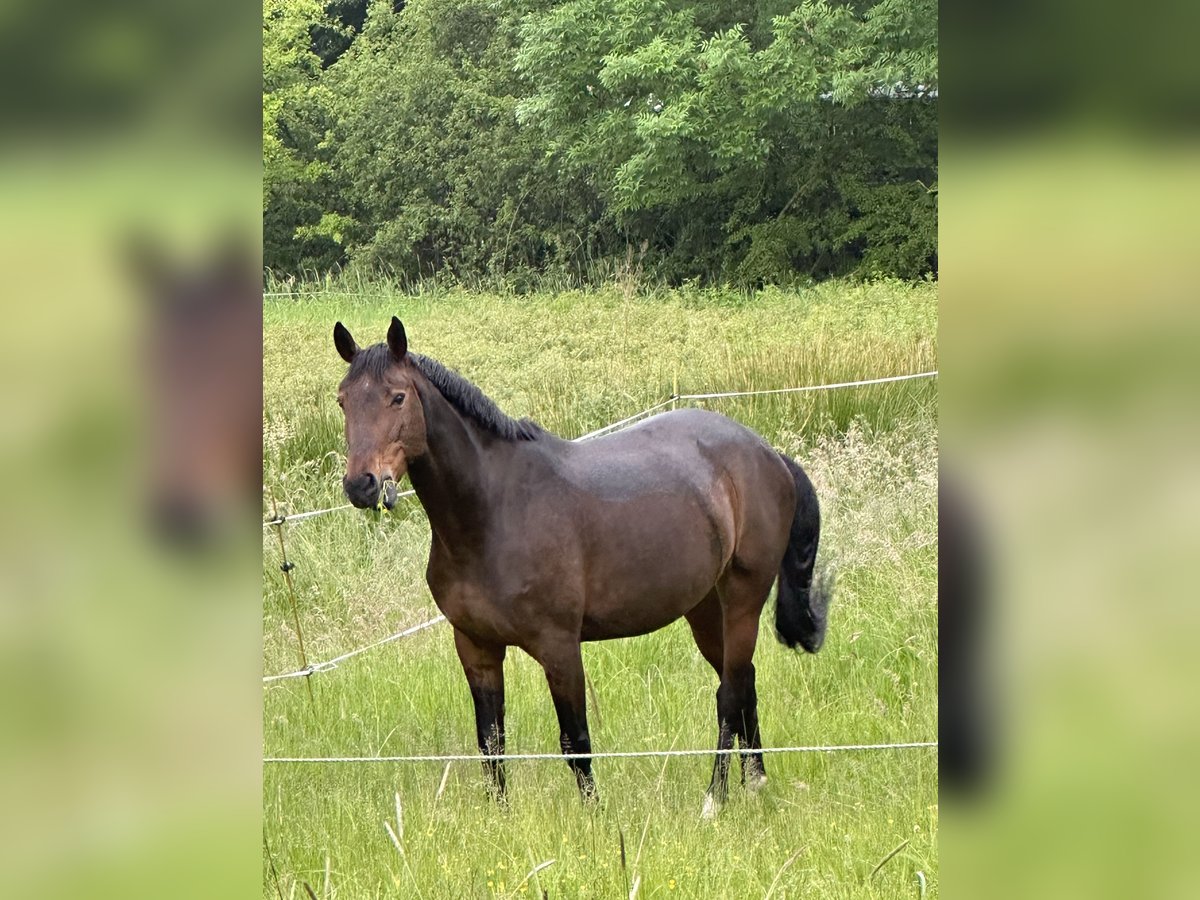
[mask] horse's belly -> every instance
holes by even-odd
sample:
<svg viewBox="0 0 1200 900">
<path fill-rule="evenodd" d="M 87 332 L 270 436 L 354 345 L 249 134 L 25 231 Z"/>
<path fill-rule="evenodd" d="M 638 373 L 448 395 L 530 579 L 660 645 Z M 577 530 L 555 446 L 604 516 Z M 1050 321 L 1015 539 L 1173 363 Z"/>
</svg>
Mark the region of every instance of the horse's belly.
<svg viewBox="0 0 1200 900">
<path fill-rule="evenodd" d="M 585 589 L 587 599 L 584 613 L 582 634 L 583 640 L 597 640 L 643 634 L 659 629 L 681 617 L 701 601 L 713 588 L 725 561 L 711 543 L 695 533 L 667 542 L 648 536 L 643 540 L 629 543 L 614 565 L 589 567 L 590 577 Z"/>
<path fill-rule="evenodd" d="M 643 635 L 660 629 L 677 620 L 700 602 L 707 592 L 695 596 L 670 598 L 659 597 L 649 598 L 637 604 L 620 607 L 598 605 L 587 610 L 583 619 L 581 631 L 581 641 L 595 641 Z"/>
</svg>

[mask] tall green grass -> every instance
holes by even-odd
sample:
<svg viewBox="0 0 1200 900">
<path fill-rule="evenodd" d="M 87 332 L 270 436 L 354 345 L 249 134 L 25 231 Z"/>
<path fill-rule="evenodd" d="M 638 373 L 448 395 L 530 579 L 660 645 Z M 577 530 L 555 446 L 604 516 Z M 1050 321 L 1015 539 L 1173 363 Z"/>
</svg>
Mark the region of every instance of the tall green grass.
<svg viewBox="0 0 1200 900">
<path fill-rule="evenodd" d="M 332 322 L 342 319 L 362 345 L 382 340 L 392 314 L 404 319 L 412 348 L 462 371 L 513 416 L 530 416 L 564 438 L 579 435 L 680 393 L 789 387 L 878 377 L 934 368 L 936 353 L 936 295 L 931 285 L 881 284 L 822 285 L 800 294 L 772 289 L 752 295 L 712 289 L 669 291 L 640 296 L 618 289 L 516 297 L 455 293 L 418 297 L 399 295 L 307 295 L 268 302 L 264 314 L 265 444 L 264 481 L 291 504 L 339 502 L 343 423 L 333 395 L 346 367 L 331 347 Z M 783 426 L 810 435 L 843 431 L 856 417 L 873 429 L 890 428 L 920 406 L 933 409 L 937 387 L 928 380 L 839 391 L 715 401 L 710 404 L 768 435 Z"/>
<path fill-rule="evenodd" d="M 582 808 L 566 766 L 559 762 L 510 763 L 511 806 L 503 812 L 486 803 L 478 764 L 453 763 L 440 794 L 440 764 L 269 765 L 264 775 L 264 894 L 305 897 L 305 882 L 321 897 L 626 896 L 637 878 L 640 897 L 753 897 L 772 896 L 915 897 L 919 870 L 936 896 L 936 755 L 928 749 L 890 752 L 768 756 L 769 788 L 756 798 L 735 790 L 717 822 L 698 820 L 711 759 L 601 760 L 596 765 L 603 803 Z M 802 293 L 681 291 L 639 297 L 620 289 L 522 297 L 451 293 L 425 298 L 313 296 L 268 301 L 264 315 L 265 491 L 292 511 L 340 504 L 343 442 L 334 392 L 345 367 L 331 347 L 331 324 L 340 318 L 363 344 L 380 339 L 393 312 L 404 318 L 412 347 L 461 370 L 512 415 L 529 415 L 565 437 L 592 430 L 678 392 L 788 387 L 936 369 L 936 293 L 931 285 L 826 285 Z M 932 739 L 936 734 L 936 382 L 916 381 L 820 393 L 714 401 L 708 405 L 743 421 L 806 465 L 823 503 L 822 559 L 839 574 L 828 644 L 816 657 L 788 653 L 771 639 L 767 617 L 756 660 L 764 738 L 773 746 Z M 475 745 L 470 699 L 445 625 L 375 650 L 311 679 L 313 698 L 299 679 L 265 689 L 264 750 L 277 756 L 470 753 Z M 320 660 L 370 642 L 436 613 L 423 579 L 429 532 L 418 504 L 387 515 L 346 510 L 285 527 L 308 656 Z M 680 623 L 643 638 L 584 646 L 594 701 L 589 713 L 596 750 L 707 748 L 715 742 L 715 679 Z M 540 667 L 514 650 L 507 661 L 510 751 L 554 752 L 558 729 Z M 273 534 L 264 530 L 264 669 L 271 673 L 296 668 L 296 642 Z M 401 854 L 382 825 L 394 820 L 397 791 L 405 813 Z M 523 875 L 549 858 L 556 861 L 524 884 Z M 873 875 L 875 865 L 904 841 L 906 846 Z"/>
</svg>

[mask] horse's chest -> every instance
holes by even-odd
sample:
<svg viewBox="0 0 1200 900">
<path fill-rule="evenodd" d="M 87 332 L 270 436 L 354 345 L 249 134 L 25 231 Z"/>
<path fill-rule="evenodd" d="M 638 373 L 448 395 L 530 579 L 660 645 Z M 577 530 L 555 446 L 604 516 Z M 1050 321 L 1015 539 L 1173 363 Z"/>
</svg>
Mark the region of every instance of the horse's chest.
<svg viewBox="0 0 1200 900">
<path fill-rule="evenodd" d="M 436 566 L 432 561 L 426 577 L 436 604 L 452 625 L 476 640 L 509 645 L 518 644 L 524 633 L 517 623 L 529 618 L 526 593 L 508 584 L 500 577 L 487 577 L 457 568 Z"/>
</svg>

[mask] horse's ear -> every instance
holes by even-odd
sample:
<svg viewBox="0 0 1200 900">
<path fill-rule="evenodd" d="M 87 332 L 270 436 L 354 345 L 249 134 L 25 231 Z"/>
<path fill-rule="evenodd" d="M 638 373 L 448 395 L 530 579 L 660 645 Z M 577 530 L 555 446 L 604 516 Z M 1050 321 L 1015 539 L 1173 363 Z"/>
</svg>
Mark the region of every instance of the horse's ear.
<svg viewBox="0 0 1200 900">
<path fill-rule="evenodd" d="M 403 324 L 396 316 L 393 316 L 387 335 L 387 342 L 393 356 L 396 361 L 401 361 L 407 353 L 407 340 Z"/>
<path fill-rule="evenodd" d="M 358 348 L 351 334 L 339 320 L 335 325 L 333 334 L 335 346 L 340 356 L 348 363 L 352 363 L 358 351 Z"/>
</svg>

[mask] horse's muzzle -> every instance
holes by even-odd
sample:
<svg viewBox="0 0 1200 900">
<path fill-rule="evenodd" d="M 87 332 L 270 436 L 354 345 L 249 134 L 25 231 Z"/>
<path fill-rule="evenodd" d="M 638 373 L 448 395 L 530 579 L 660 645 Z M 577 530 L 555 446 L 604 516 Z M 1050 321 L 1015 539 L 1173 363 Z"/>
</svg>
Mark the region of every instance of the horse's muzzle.
<svg viewBox="0 0 1200 900">
<path fill-rule="evenodd" d="M 362 509 L 374 508 L 380 501 L 380 482 L 372 472 L 364 472 L 359 475 L 352 477 L 348 475 L 343 478 L 343 485 L 346 496 L 355 507 Z"/>
<path fill-rule="evenodd" d="M 382 481 L 369 471 L 354 477 L 346 476 L 343 480 L 344 491 L 352 504 L 361 509 L 377 508 L 380 504 L 389 511 L 393 508 L 398 498 L 398 484 L 390 474 L 384 473 Z"/>
</svg>

